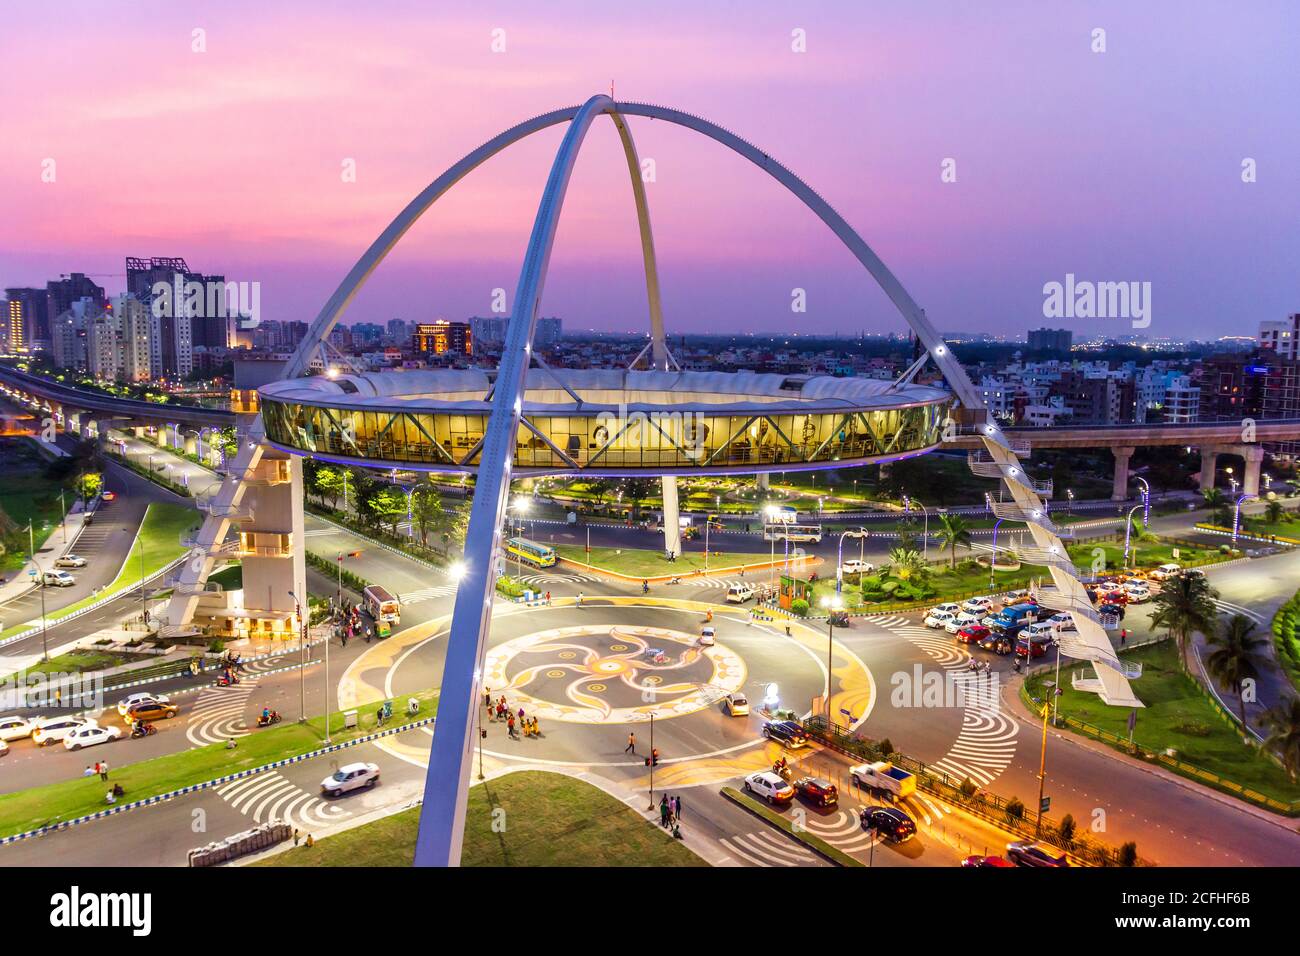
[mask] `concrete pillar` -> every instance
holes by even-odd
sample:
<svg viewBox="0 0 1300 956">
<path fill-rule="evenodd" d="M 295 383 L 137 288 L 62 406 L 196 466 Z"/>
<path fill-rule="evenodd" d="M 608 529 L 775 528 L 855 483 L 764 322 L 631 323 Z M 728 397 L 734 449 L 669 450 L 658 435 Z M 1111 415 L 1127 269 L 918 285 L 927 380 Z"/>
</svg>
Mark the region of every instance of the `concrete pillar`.
<svg viewBox="0 0 1300 956">
<path fill-rule="evenodd" d="M 1215 486 L 1217 467 L 1217 460 L 1219 449 L 1215 447 L 1203 447 L 1200 449 L 1202 462 L 1201 466 L 1199 487 L 1202 492 L 1209 491 Z"/>
<path fill-rule="evenodd" d="M 1115 460 L 1112 496 L 1112 501 L 1124 501 L 1128 499 L 1129 467 L 1130 460 L 1135 450 L 1133 446 L 1111 447 Z"/>
<path fill-rule="evenodd" d="M 185 453 L 191 455 L 198 455 L 198 442 L 196 436 L 190 434 L 186 434 L 183 440 Z"/>
<path fill-rule="evenodd" d="M 141 439 L 145 438 L 146 430 L 144 426 L 134 426 L 132 429 L 132 433 L 136 439 Z"/>
<path fill-rule="evenodd" d="M 1240 450 L 1245 462 L 1245 472 L 1243 477 L 1242 494 L 1259 496 L 1261 467 L 1264 456 L 1264 450 L 1262 446 L 1256 445 L 1245 445 Z"/>
<path fill-rule="evenodd" d="M 681 537 L 680 514 L 678 498 L 677 480 L 675 476 L 663 476 L 662 481 L 664 548 L 665 552 L 680 555 L 681 551 Z"/>
<path fill-rule="evenodd" d="M 756 474 L 757 488 L 761 491 L 767 491 L 770 486 L 769 480 L 770 478 L 770 474 L 766 472 Z"/>
<path fill-rule="evenodd" d="M 168 438 L 168 426 L 164 425 L 159 425 L 156 430 L 155 442 L 157 446 L 164 449 L 169 447 Z"/>
<path fill-rule="evenodd" d="M 64 418 L 64 430 L 65 434 L 80 434 L 80 418 L 79 414 L 71 413 L 65 413 Z"/>
</svg>

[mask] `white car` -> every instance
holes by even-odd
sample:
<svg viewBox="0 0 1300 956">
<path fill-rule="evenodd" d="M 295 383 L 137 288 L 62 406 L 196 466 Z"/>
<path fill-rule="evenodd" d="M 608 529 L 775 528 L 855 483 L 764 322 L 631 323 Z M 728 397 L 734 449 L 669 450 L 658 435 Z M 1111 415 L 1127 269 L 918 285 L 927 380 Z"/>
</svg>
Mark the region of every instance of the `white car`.
<svg viewBox="0 0 1300 956">
<path fill-rule="evenodd" d="M 336 796 L 362 788 L 370 788 L 379 782 L 380 774 L 378 766 L 373 763 L 358 762 L 341 767 L 332 775 L 321 782 L 321 790 L 324 796 Z"/>
<path fill-rule="evenodd" d="M 943 603 L 930 609 L 930 613 L 941 612 L 951 614 L 957 614 L 961 609 L 960 605 L 956 603 Z"/>
<path fill-rule="evenodd" d="M 788 802 L 793 799 L 794 791 L 792 785 L 775 773 L 768 771 L 762 771 L 748 775 L 743 782 L 745 791 L 762 797 L 771 803 L 779 803 Z"/>
<path fill-rule="evenodd" d="M 1051 624 L 1058 632 L 1075 632 L 1077 629 L 1070 612 L 1063 611 L 1053 615 L 1046 623 Z"/>
<path fill-rule="evenodd" d="M 38 719 L 32 731 L 32 740 L 39 746 L 45 746 L 62 740 L 75 731 L 90 725 L 97 725 L 97 722 L 86 718 L 73 716 L 58 716 Z"/>
<path fill-rule="evenodd" d="M 924 620 L 925 626 L 931 628 L 946 628 L 951 622 L 955 621 L 955 614 L 950 611 L 944 611 L 936 609 L 930 612 Z"/>
<path fill-rule="evenodd" d="M 863 574 L 869 574 L 874 571 L 874 565 L 868 562 L 857 559 L 852 559 L 844 562 L 841 566 L 840 571 L 842 575 Z"/>
<path fill-rule="evenodd" d="M 734 717 L 741 716 L 747 716 L 749 713 L 749 704 L 746 696 L 743 693 L 738 692 L 729 694 L 725 697 L 725 705 L 729 715 Z"/>
<path fill-rule="evenodd" d="M 136 692 L 125 697 L 117 704 L 117 709 L 120 716 L 125 717 L 132 706 L 139 703 L 155 701 L 159 703 L 170 703 L 169 696 L 147 692 Z"/>
<path fill-rule="evenodd" d="M 1150 572 L 1149 577 L 1154 580 L 1159 581 L 1164 581 L 1179 574 L 1182 570 L 1181 564 L 1173 563 L 1168 563 L 1158 567 Z"/>
<path fill-rule="evenodd" d="M 30 736 L 34 728 L 33 722 L 27 718 L 19 716 L 0 717 L 0 742 L 6 742 L 12 740 L 25 738 Z"/>
<path fill-rule="evenodd" d="M 755 589 L 751 586 L 747 584 L 734 584 L 729 587 L 726 597 L 727 602 L 742 604 L 754 597 Z"/>
<path fill-rule="evenodd" d="M 992 610 L 993 602 L 991 598 L 987 597 L 975 597 L 966 601 L 961 607 L 962 611 L 968 612 L 981 617 L 986 615 Z"/>
<path fill-rule="evenodd" d="M 42 582 L 44 586 L 63 587 L 67 587 L 75 585 L 75 578 L 66 571 L 54 569 L 45 571 L 42 576 Z"/>
<path fill-rule="evenodd" d="M 1140 582 L 1130 582 L 1124 585 L 1123 590 L 1128 599 L 1129 603 L 1143 603 L 1151 599 L 1152 595 L 1150 589 L 1144 584 Z"/>
<path fill-rule="evenodd" d="M 1116 582 L 1112 581 L 1105 581 L 1097 584 L 1094 590 L 1100 594 L 1108 594 L 1117 591 L 1122 590 L 1123 586 Z"/>
<path fill-rule="evenodd" d="M 121 728 L 114 726 L 102 727 L 96 724 L 82 727 L 71 732 L 64 737 L 64 745 L 66 749 L 75 751 L 87 747 L 105 743 L 119 739 L 122 732 Z"/>
<path fill-rule="evenodd" d="M 81 568 L 87 566 L 87 559 L 81 556 L 72 553 L 68 553 L 57 559 L 54 563 L 55 568 Z"/>
<path fill-rule="evenodd" d="M 1019 636 L 1030 641 L 1053 638 L 1055 633 L 1055 626 L 1046 621 L 1032 624 L 1022 630 Z"/>
<path fill-rule="evenodd" d="M 705 646 L 713 646 L 715 643 L 715 628 L 710 625 L 702 626 L 699 641 L 700 645 Z"/>
<path fill-rule="evenodd" d="M 0 756 L 3 756 L 7 754 L 9 749 L 8 744 L 4 741 L 0 739 Z"/>
</svg>

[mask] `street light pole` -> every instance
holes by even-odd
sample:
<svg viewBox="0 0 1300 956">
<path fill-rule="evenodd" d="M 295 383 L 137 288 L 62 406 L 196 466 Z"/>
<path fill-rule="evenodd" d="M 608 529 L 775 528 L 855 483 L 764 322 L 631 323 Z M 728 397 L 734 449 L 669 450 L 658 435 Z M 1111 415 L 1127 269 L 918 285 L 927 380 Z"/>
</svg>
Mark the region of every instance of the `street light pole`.
<svg viewBox="0 0 1300 956">
<path fill-rule="evenodd" d="M 1141 505 L 1136 505 L 1130 510 L 1126 519 L 1126 527 L 1124 557 L 1124 564 L 1127 568 L 1129 560 L 1132 525 L 1132 518 L 1135 512 L 1141 508 Z"/>
<path fill-rule="evenodd" d="M 1150 488 L 1148 482 L 1143 478 L 1137 476 L 1136 481 L 1140 483 L 1142 487 L 1142 498 L 1144 514 L 1143 522 L 1145 527 L 1149 527 L 1150 515 Z"/>
<path fill-rule="evenodd" d="M 43 658 L 44 662 L 49 660 L 47 640 L 47 628 L 45 590 L 46 586 L 43 573 L 35 561 L 33 520 L 29 519 L 29 545 L 31 559 L 37 575 L 41 600 L 42 640 Z"/>
<path fill-rule="evenodd" d="M 305 644 L 306 634 L 306 622 L 302 615 L 302 604 L 293 591 L 289 591 L 289 596 L 295 601 L 295 616 L 298 618 L 300 646 L 300 723 L 305 722 L 305 690 L 306 650 Z M 328 712 L 326 723 L 328 729 Z"/>
<path fill-rule="evenodd" d="M 1257 498 L 1257 495 L 1248 494 L 1244 494 L 1237 500 L 1234 512 L 1232 539 L 1234 549 L 1237 543 L 1240 525 L 1240 520 L 1242 504 L 1247 500 Z"/>
<path fill-rule="evenodd" d="M 1036 839 L 1041 835 L 1041 831 L 1045 777 L 1045 764 L 1047 737 L 1047 720 L 1051 709 L 1044 700 L 1043 709 L 1043 718 L 1042 739 L 1040 760 L 1038 805 L 1035 835 Z M 1054 689 L 1054 693 L 1059 693 L 1059 686 Z"/>
</svg>

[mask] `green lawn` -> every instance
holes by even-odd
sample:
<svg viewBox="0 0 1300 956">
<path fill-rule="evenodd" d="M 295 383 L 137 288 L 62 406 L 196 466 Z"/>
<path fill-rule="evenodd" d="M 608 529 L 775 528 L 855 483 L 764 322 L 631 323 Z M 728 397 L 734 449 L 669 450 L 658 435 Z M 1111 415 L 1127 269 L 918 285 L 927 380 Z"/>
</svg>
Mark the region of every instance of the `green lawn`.
<svg viewBox="0 0 1300 956">
<path fill-rule="evenodd" d="M 619 549 L 604 547 L 593 547 L 589 555 L 581 545 L 555 545 L 559 556 L 635 577 L 650 577 L 673 574 L 683 576 L 704 568 L 705 564 L 702 546 L 697 540 L 684 544 L 684 550 L 674 562 L 667 561 L 662 552 L 640 549 Z M 771 560 L 770 552 L 757 553 L 715 552 L 711 551 L 708 558 L 708 567 L 712 569 L 754 564 Z M 513 566 L 507 561 L 507 570 L 514 571 Z M 776 557 L 782 557 L 779 549 Z"/>
<path fill-rule="evenodd" d="M 1140 541 L 1135 538 L 1131 543 L 1128 567 L 1150 569 L 1166 563 L 1175 562 L 1187 567 L 1227 559 L 1215 548 L 1195 548 L 1171 544 L 1161 541 Z M 1104 550 L 1107 570 L 1119 570 L 1125 566 L 1123 541 L 1115 542 L 1085 542 L 1068 547 L 1069 553 L 1078 567 L 1086 572 L 1091 566 L 1095 549 Z M 1179 556 L 1175 558 L 1172 553 L 1175 549 L 1179 551 Z"/>
<path fill-rule="evenodd" d="M 134 763 L 124 763 L 132 745 L 129 740 L 87 750 L 86 763 L 105 758 L 112 766 L 111 782 L 120 783 L 126 791 L 124 802 L 131 802 L 317 749 L 324 743 L 324 717 L 318 716 L 301 724 L 285 713 L 285 722 L 241 738 L 233 751 L 219 743 Z M 11 835 L 84 815 L 104 808 L 105 786 L 98 778 L 78 778 L 0 796 L 0 835 Z M 333 713 L 330 720 L 332 742 L 340 743 L 378 730 L 376 704 L 360 710 L 358 728 L 344 730 L 341 712 Z M 423 701 L 418 720 L 431 716 L 436 710 L 435 691 L 426 691 L 412 695 Z"/>
<path fill-rule="evenodd" d="M 181 505 L 150 503 L 140 530 L 139 539 L 115 579 L 98 593 L 47 615 L 47 621 L 51 624 L 83 608 L 125 590 L 138 586 L 142 576 L 147 577 L 164 567 L 186 551 L 181 539 L 200 523 L 201 516 L 195 509 Z M 0 633 L 2 639 L 27 629 L 30 625 L 24 622 L 10 627 Z M 141 560 L 143 554 L 143 570 Z"/>
<path fill-rule="evenodd" d="M 657 867 L 700 867 L 708 865 L 678 841 L 669 838 L 629 807 L 592 785 L 567 776 L 541 771 L 522 771 L 474 786 L 469 790 L 462 865 L 480 867 L 603 867 L 626 866 Z M 254 864 L 260 866 L 291 867 L 313 866 L 344 867 L 411 866 L 420 810 L 419 806 L 320 840 L 312 847 L 298 846 Z"/>
<path fill-rule="evenodd" d="M 1146 706 L 1138 711 L 1133 741 L 1144 751 L 1159 753 L 1174 747 L 1180 760 L 1284 802 L 1300 799 L 1300 787 L 1289 780 L 1284 770 L 1242 742 L 1239 732 L 1220 716 L 1193 680 L 1182 671 L 1174 642 L 1166 641 L 1123 654 L 1125 660 L 1143 663 L 1143 676 L 1134 682 L 1134 691 Z M 1094 693 L 1074 691 L 1066 668 L 1061 673 L 1063 692 L 1059 705 L 1061 716 L 1073 718 L 1127 740 L 1129 709 L 1105 705 Z M 1033 697 L 1044 698 L 1044 681 L 1054 679 L 1050 672 L 1031 677 L 1026 686 Z M 1091 669 L 1082 666 L 1068 671 Z M 1229 705 L 1235 708 L 1236 701 L 1229 699 Z"/>
<path fill-rule="evenodd" d="M 26 673 L 78 673 L 103 670 L 146 659 L 152 655 L 128 653 L 112 653 L 90 649 L 83 649 L 52 657 L 49 661 L 36 664 L 26 669 Z"/>
</svg>

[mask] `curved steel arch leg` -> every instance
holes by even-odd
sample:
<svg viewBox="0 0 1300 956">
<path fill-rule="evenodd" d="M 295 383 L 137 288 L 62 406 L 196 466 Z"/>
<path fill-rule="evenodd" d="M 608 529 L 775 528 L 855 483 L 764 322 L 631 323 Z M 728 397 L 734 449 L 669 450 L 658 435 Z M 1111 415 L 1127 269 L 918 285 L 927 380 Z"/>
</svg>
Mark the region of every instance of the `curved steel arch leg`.
<svg viewBox="0 0 1300 956">
<path fill-rule="evenodd" d="M 578 152 L 594 118 L 615 108 L 608 96 L 595 96 L 577 111 L 557 152 L 538 209 L 523 264 L 498 371 L 488 424 L 485 433 L 466 541 L 466 572 L 457 589 L 440 693 L 437 724 L 432 743 L 414 862 L 423 866 L 456 866 L 460 862 L 470 766 L 482 660 L 494 597 L 501 522 L 505 513 L 526 372 L 529 366 L 534 328 L 562 207 Z"/>
</svg>

